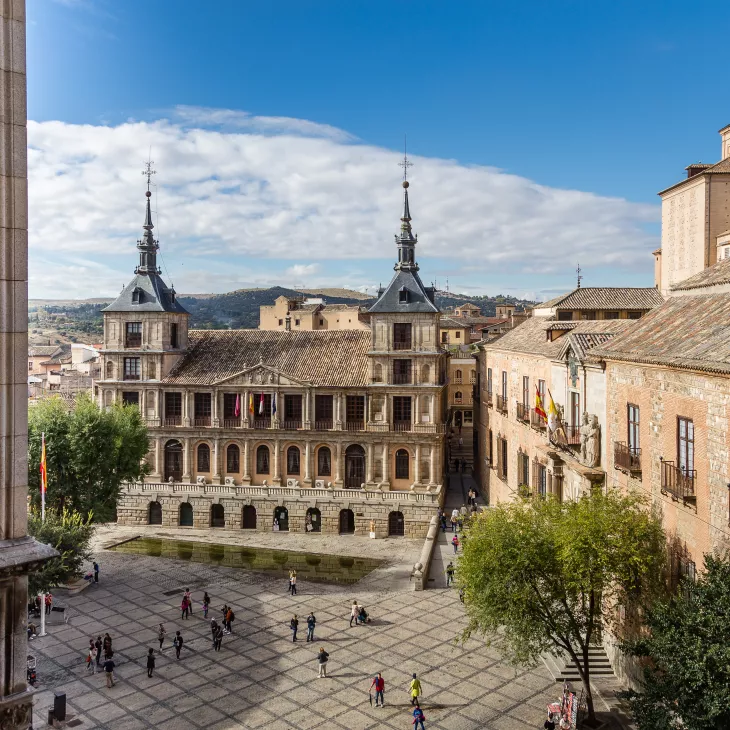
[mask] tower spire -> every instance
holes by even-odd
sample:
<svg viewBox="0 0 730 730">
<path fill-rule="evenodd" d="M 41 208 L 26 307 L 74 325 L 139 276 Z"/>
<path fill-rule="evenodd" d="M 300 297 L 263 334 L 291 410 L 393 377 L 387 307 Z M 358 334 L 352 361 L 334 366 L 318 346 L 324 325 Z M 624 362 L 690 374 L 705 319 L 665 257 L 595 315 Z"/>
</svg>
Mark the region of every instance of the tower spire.
<svg viewBox="0 0 730 730">
<path fill-rule="evenodd" d="M 140 260 L 135 272 L 139 274 L 159 274 L 160 272 L 156 263 L 156 254 L 160 244 L 155 240 L 152 232 L 154 227 L 151 216 L 151 204 L 150 199 L 152 194 L 150 190 L 151 180 L 151 176 L 157 173 L 152 169 L 153 161 L 149 158 L 142 173 L 147 177 L 146 206 L 145 220 L 143 226 L 144 231 L 142 239 L 138 240 L 137 247 L 140 253 Z"/>
<path fill-rule="evenodd" d="M 407 178 L 408 170 L 413 164 L 408 159 L 406 141 L 404 138 L 404 157 L 402 162 L 398 163 L 403 169 L 403 177 L 402 186 L 404 190 L 403 211 L 401 222 L 400 234 L 395 236 L 398 249 L 398 261 L 394 268 L 397 270 L 408 269 L 417 271 L 419 268 L 415 260 L 415 246 L 418 237 L 413 235 L 411 224 L 411 217 L 409 204 L 408 189 L 410 184 Z"/>
</svg>

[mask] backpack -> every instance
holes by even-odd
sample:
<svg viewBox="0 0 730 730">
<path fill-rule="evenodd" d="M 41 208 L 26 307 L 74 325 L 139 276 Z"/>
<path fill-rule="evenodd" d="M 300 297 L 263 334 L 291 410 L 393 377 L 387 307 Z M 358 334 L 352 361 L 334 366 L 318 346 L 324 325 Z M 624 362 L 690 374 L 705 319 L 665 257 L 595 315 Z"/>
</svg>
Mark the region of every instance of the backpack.
<svg viewBox="0 0 730 730">
<path fill-rule="evenodd" d="M 179 641 L 177 636 L 176 636 L 173 641 L 173 644 L 176 648 L 179 644 Z"/>
<path fill-rule="evenodd" d="M 232 621 L 235 619 L 235 615 L 233 611 L 231 610 L 229 613 L 228 622 Z"/>
</svg>

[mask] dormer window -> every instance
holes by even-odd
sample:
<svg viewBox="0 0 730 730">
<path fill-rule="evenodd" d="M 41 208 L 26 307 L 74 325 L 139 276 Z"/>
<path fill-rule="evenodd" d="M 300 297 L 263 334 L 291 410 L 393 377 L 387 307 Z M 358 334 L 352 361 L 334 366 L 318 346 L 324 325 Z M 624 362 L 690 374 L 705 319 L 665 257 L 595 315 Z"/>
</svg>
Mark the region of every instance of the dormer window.
<svg viewBox="0 0 730 730">
<path fill-rule="evenodd" d="M 399 303 L 409 303 L 409 290 L 404 286 L 399 289 Z"/>
<path fill-rule="evenodd" d="M 139 287 L 135 287 L 132 293 L 132 304 L 139 304 L 142 300 L 142 289 Z"/>
</svg>

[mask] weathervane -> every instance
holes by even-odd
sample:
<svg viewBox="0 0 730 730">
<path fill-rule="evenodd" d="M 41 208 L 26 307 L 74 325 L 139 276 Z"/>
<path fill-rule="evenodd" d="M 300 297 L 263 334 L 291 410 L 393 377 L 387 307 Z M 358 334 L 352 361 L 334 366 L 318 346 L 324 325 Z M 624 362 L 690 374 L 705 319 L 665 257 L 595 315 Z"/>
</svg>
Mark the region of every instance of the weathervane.
<svg viewBox="0 0 730 730">
<path fill-rule="evenodd" d="M 581 268 L 579 262 L 576 270 L 577 278 L 577 288 L 581 288 L 581 282 L 583 277 L 581 274 L 582 269 Z"/>
<path fill-rule="evenodd" d="M 147 184 L 148 192 L 150 187 L 151 181 L 151 176 L 157 173 L 152 168 L 153 162 L 150 158 L 144 165 L 145 169 L 141 173 L 147 177 Z"/>
<path fill-rule="evenodd" d="M 403 167 L 403 180 L 407 182 L 407 168 L 414 165 L 407 159 L 407 141 L 404 135 L 404 157 L 402 162 L 398 163 L 399 166 Z"/>
</svg>

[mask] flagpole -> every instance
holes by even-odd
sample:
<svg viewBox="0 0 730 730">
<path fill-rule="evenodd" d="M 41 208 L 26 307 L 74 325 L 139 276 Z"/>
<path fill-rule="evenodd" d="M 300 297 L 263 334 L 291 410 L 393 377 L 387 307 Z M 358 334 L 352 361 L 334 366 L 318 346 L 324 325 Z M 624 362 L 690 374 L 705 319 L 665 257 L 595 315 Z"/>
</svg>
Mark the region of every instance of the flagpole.
<svg viewBox="0 0 730 730">
<path fill-rule="evenodd" d="M 45 495 L 47 484 L 47 472 L 45 448 L 45 435 L 42 431 L 41 474 L 41 512 L 42 522 L 45 522 Z M 40 620 L 40 630 L 39 637 L 47 636 L 45 629 L 45 593 L 40 593 L 40 609 L 41 613 Z"/>
</svg>

